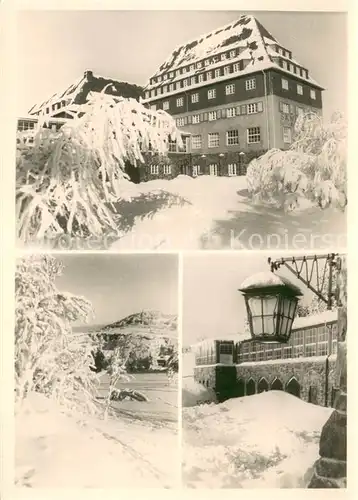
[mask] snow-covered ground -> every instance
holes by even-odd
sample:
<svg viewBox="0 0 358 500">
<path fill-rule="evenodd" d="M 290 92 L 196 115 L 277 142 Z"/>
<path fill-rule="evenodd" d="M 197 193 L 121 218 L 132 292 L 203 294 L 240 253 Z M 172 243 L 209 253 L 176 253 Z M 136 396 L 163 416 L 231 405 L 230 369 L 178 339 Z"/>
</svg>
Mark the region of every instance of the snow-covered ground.
<svg viewBox="0 0 358 500">
<path fill-rule="evenodd" d="M 346 226 L 345 214 L 333 209 L 322 210 L 303 200 L 300 207 L 291 212 L 260 206 L 254 206 L 248 196 L 246 177 L 225 177 L 203 176 L 196 178 L 181 175 L 171 180 L 160 179 L 138 184 L 126 183 L 124 193 L 126 198 L 117 204 L 116 209 L 122 215 L 123 227 L 123 237 L 112 244 L 111 249 L 243 249 L 286 249 L 319 249 L 331 247 L 341 247 L 345 244 Z"/>
<path fill-rule="evenodd" d="M 318 456 L 320 431 L 333 410 L 307 403 L 287 393 L 280 391 L 271 391 L 255 395 L 232 399 L 220 404 L 203 405 L 190 408 L 183 408 L 183 479 L 186 487 L 194 488 L 305 488 L 313 465 Z"/>
<path fill-rule="evenodd" d="M 179 478 L 178 467 L 177 400 L 177 388 L 173 386 L 167 389 L 163 386 L 149 382 L 145 388 L 140 381 L 138 388 L 149 395 L 149 403 L 127 402 L 115 404 L 115 417 L 104 420 L 99 418 L 68 415 L 63 413 L 58 405 L 39 394 L 32 394 L 28 400 L 24 411 L 16 417 L 16 483 L 18 487 L 45 488 L 138 488 L 142 487 L 171 488 L 175 486 Z"/>
</svg>

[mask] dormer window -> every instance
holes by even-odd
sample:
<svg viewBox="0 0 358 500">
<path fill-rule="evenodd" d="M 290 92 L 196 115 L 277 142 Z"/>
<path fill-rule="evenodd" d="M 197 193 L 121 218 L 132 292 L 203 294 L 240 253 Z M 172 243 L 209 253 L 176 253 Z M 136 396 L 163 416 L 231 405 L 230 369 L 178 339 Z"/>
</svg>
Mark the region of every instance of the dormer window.
<svg viewBox="0 0 358 500">
<path fill-rule="evenodd" d="M 162 77 L 160 76 L 158 76 L 158 82 L 159 84 L 162 80 Z"/>
<path fill-rule="evenodd" d="M 236 54 L 235 50 L 231 50 L 230 53 L 230 58 L 234 58 Z"/>
<path fill-rule="evenodd" d="M 215 72 L 215 78 L 220 77 L 221 71 L 220 69 L 216 69 Z"/>
<path fill-rule="evenodd" d="M 196 81 L 196 78 L 195 77 L 191 77 L 191 85 L 195 85 Z"/>
<path fill-rule="evenodd" d="M 188 81 L 189 80 L 185 79 L 183 81 L 183 87 L 187 87 L 188 85 Z"/>
<path fill-rule="evenodd" d="M 180 70 L 177 70 L 176 72 L 176 76 L 180 76 L 181 72 L 180 74 Z"/>
<path fill-rule="evenodd" d="M 163 93 L 167 93 L 168 88 L 167 85 L 164 85 L 163 88 Z"/>
<path fill-rule="evenodd" d="M 186 67 L 185 66 L 182 70 L 183 74 L 185 74 L 187 70 L 186 71 Z"/>
<path fill-rule="evenodd" d="M 197 65 L 197 69 L 203 68 L 202 67 L 202 62 L 198 62 Z"/>
<path fill-rule="evenodd" d="M 174 76 L 174 72 L 170 72 L 169 75 L 170 78 L 173 78 Z"/>
<path fill-rule="evenodd" d="M 166 81 L 168 79 L 168 75 L 166 73 L 163 77 L 164 80 Z"/>
<path fill-rule="evenodd" d="M 283 69 L 287 70 L 287 62 L 284 60 L 282 60 L 282 65 Z"/>
<path fill-rule="evenodd" d="M 290 64 L 289 67 L 290 72 L 293 72 L 294 71 L 294 67 L 293 64 Z"/>
<path fill-rule="evenodd" d="M 221 61 L 226 60 L 227 56 L 226 57 L 226 53 L 222 53 L 224 54 L 221 54 Z"/>
<path fill-rule="evenodd" d="M 204 65 L 207 66 L 211 63 L 210 62 L 207 58 L 207 60 L 205 60 Z"/>
</svg>

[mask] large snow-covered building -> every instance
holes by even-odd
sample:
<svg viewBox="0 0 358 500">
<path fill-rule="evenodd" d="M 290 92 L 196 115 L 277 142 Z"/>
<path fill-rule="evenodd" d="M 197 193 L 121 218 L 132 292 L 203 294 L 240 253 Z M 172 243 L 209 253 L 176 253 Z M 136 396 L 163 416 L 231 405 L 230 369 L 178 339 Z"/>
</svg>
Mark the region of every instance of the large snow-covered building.
<svg viewBox="0 0 358 500">
<path fill-rule="evenodd" d="M 288 344 L 249 342 L 245 342 L 242 335 L 240 341 L 230 340 L 214 340 L 201 342 L 195 348 L 195 361 L 194 378 L 200 383 L 215 390 L 218 396 L 222 400 L 232 397 L 238 397 L 270 390 L 283 390 L 297 396 L 306 401 L 323 406 L 332 406 L 335 395 L 335 373 L 337 349 L 337 312 L 331 311 L 326 311 L 318 315 L 297 318 L 293 325 L 293 330 Z"/>
<path fill-rule="evenodd" d="M 150 79 L 144 90 L 144 103 L 154 109 L 163 109 L 175 117 L 177 126 L 191 134 L 186 149 L 190 154 L 186 159 L 178 158 L 182 165 L 177 171 L 191 175 L 209 174 L 214 175 L 238 175 L 245 172 L 245 166 L 253 158 L 272 148 L 287 149 L 292 142 L 294 125 L 298 115 L 311 111 L 322 113 L 322 86 L 313 79 L 308 69 L 295 59 L 290 49 L 280 42 L 253 16 L 243 15 L 238 20 L 176 48 Z M 161 174 L 153 169 L 154 175 Z"/>
</svg>

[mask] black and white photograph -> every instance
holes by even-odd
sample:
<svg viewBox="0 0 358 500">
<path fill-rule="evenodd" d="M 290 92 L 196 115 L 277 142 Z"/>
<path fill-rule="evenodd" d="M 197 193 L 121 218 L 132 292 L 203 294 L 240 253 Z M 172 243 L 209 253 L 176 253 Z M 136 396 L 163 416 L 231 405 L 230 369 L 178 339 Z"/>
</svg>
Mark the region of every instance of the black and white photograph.
<svg viewBox="0 0 358 500">
<path fill-rule="evenodd" d="M 347 14 L 337 12 L 148 11 L 32 11 L 19 11 L 17 19 L 18 122 L 16 172 L 17 245 L 65 250 L 140 250 L 271 249 L 324 249 L 344 247 L 346 242 L 347 78 Z"/>
<path fill-rule="evenodd" d="M 238 252 L 225 255 L 221 253 L 185 255 L 183 281 L 183 370 L 182 374 L 183 482 L 186 488 L 346 488 L 346 427 L 347 417 L 346 340 L 347 310 L 346 293 L 347 271 L 345 255 L 333 254 L 287 256 L 252 252 L 244 254 Z"/>
<path fill-rule="evenodd" d="M 15 351 L 16 430 L 15 485 L 23 488 L 173 488 L 178 482 L 178 335 L 177 330 L 178 268 L 176 255 L 127 255 L 77 254 L 37 254 L 18 258 L 16 272 Z"/>
</svg>

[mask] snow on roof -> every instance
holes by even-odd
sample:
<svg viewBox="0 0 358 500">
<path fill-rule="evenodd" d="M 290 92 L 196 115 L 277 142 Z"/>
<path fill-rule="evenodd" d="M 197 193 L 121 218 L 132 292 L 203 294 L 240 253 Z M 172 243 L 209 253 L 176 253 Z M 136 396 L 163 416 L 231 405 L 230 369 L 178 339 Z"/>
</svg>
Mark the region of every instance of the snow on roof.
<svg viewBox="0 0 358 500">
<path fill-rule="evenodd" d="M 293 329 L 299 329 L 323 324 L 330 323 L 337 321 L 337 311 L 332 311 L 326 310 L 319 314 L 308 316 L 302 317 L 298 317 L 294 320 L 293 325 Z"/>
<path fill-rule="evenodd" d="M 327 357 L 327 355 L 320 356 L 301 357 L 291 358 L 286 358 L 274 359 L 262 361 L 245 361 L 240 363 L 240 367 L 261 365 L 266 364 L 273 365 L 286 363 L 291 364 L 300 363 L 300 365 L 304 359 L 304 361 L 308 360 L 310 362 L 322 362 L 322 359 Z M 336 359 L 336 354 L 330 355 L 330 359 Z"/>
<path fill-rule="evenodd" d="M 216 56 L 220 53 L 242 48 L 236 56 L 230 59 L 230 63 L 234 63 L 243 59 L 250 60 L 249 64 L 239 74 L 245 74 L 272 68 L 279 69 L 289 74 L 293 74 L 283 69 L 270 55 L 280 55 L 272 50 L 272 45 L 277 44 L 282 46 L 259 22 L 254 16 L 243 15 L 238 20 L 188 42 L 176 48 L 153 76 L 154 78 L 164 73 L 174 71 L 181 67 L 196 63 L 206 58 Z M 212 70 L 226 64 L 228 60 L 220 61 L 203 68 Z M 305 78 L 295 74 L 297 78 L 318 86 L 320 85 L 309 76 Z M 195 75 L 203 69 L 195 69 L 185 73 L 185 78 Z M 179 76 L 175 76 L 166 80 L 166 84 L 175 82 Z M 149 90 L 157 86 L 157 84 L 151 85 L 150 81 L 144 90 Z M 302 67 L 298 62 L 292 59 L 289 61 Z M 223 79 L 231 78 L 232 74 L 224 75 Z M 179 79 L 184 77 L 180 74 Z"/>
<path fill-rule="evenodd" d="M 286 278 L 272 272 L 268 271 L 269 272 L 260 272 L 246 278 L 240 287 L 240 290 L 246 290 L 255 289 L 260 287 L 281 286 L 288 286 L 297 292 L 297 294 L 302 295 L 301 290 L 297 286 L 293 284 Z"/>
</svg>

